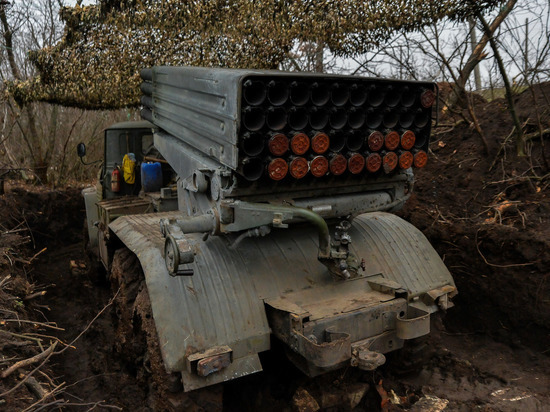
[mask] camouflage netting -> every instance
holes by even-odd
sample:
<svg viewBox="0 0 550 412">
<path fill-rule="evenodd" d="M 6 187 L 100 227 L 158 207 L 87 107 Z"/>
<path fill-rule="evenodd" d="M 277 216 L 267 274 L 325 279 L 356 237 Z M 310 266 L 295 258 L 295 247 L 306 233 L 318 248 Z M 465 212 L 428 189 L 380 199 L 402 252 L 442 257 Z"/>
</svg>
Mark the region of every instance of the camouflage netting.
<svg viewBox="0 0 550 412">
<path fill-rule="evenodd" d="M 10 85 L 10 91 L 19 103 L 39 100 L 84 108 L 108 109 L 139 105 L 139 69 L 156 65 L 193 65 L 267 69 L 276 67 L 286 58 L 296 40 L 321 41 L 335 54 L 341 56 L 357 55 L 382 42 L 397 31 L 411 31 L 445 17 L 460 20 L 478 12 L 491 10 L 502 5 L 503 0 L 441 0 L 367 0 L 363 1 L 345 0 L 197 0 L 193 1 L 175 0 L 101 0 L 94 6 L 63 8 L 61 15 L 66 27 L 63 40 L 55 47 L 29 53 L 30 57 L 40 73 L 40 77 Z"/>
</svg>

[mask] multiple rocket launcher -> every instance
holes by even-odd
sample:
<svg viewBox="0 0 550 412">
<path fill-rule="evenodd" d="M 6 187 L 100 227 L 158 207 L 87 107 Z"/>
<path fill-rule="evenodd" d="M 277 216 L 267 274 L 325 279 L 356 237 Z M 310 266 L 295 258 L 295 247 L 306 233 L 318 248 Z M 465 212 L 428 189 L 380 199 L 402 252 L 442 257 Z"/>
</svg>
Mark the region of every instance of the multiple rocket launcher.
<svg viewBox="0 0 550 412">
<path fill-rule="evenodd" d="M 435 84 L 427 82 L 409 82 L 346 76 L 335 76 L 262 71 L 184 68 L 156 68 L 152 70 L 179 70 L 179 75 L 184 75 L 186 70 L 191 70 L 184 89 L 200 88 L 194 92 L 211 94 L 221 101 L 221 106 L 213 109 L 213 114 L 232 117 L 234 126 L 222 140 L 230 140 L 238 161 L 228 165 L 248 181 L 271 181 L 300 180 L 309 175 L 316 179 L 334 176 L 368 176 L 389 175 L 401 169 L 420 168 L 426 165 L 433 106 L 436 100 Z M 147 70 L 141 73 L 145 81 L 142 86 L 145 117 L 163 129 L 162 112 L 167 103 L 176 102 L 166 94 L 166 74 Z M 203 144 L 193 144 L 196 139 L 186 139 L 190 132 L 167 127 L 168 131 L 200 150 Z M 237 79 L 237 85 L 219 85 L 224 81 L 234 83 Z M 208 79 L 208 87 L 204 86 L 204 78 Z M 185 107 L 185 102 L 175 103 Z M 173 85 L 176 76 L 171 76 Z"/>
</svg>

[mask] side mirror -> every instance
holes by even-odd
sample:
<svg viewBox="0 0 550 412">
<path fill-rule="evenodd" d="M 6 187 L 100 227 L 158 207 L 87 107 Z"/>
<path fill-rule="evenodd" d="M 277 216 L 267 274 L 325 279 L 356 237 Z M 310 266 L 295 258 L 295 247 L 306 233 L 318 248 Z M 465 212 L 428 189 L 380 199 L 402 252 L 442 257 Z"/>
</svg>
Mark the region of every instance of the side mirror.
<svg viewBox="0 0 550 412">
<path fill-rule="evenodd" d="M 85 156 L 86 154 L 86 147 L 84 143 L 79 143 L 77 146 L 77 155 L 81 158 Z"/>
</svg>

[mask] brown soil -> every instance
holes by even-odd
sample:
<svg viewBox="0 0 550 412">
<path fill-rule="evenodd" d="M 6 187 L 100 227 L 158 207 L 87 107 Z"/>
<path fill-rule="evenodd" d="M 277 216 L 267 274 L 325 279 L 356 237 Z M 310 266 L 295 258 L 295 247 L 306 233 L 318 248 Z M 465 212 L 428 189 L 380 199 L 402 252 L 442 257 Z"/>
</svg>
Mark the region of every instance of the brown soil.
<svg viewBox="0 0 550 412">
<path fill-rule="evenodd" d="M 490 147 L 490 154 L 483 153 L 481 139 L 460 115 L 442 116 L 443 127 L 435 130 L 428 167 L 418 172 L 415 193 L 400 214 L 421 229 L 443 257 L 457 284 L 459 293 L 443 321 L 436 321 L 427 343 L 429 359 L 418 375 L 400 375 L 400 358 L 389 355 L 388 363 L 372 374 L 350 369 L 309 380 L 295 370 L 279 351 L 261 356 L 266 372 L 227 383 L 224 388 L 224 411 L 250 410 L 291 411 L 293 405 L 321 406 L 326 410 L 422 410 L 439 399 L 451 411 L 481 410 L 485 411 L 550 410 L 550 247 L 548 173 L 549 143 L 538 138 L 529 141 L 529 157 L 516 157 L 513 137 L 502 147 L 513 128 L 503 101 L 486 102 L 476 98 L 476 111 Z M 35 259 L 32 272 L 22 266 L 16 270 L 22 289 L 9 289 L 11 295 L 22 295 L 46 285 L 47 295 L 33 300 L 33 304 L 49 306 L 50 310 L 26 304 L 19 315 L 53 321 L 66 330 L 55 332 L 60 340 L 70 343 L 82 330 L 87 332 L 74 344 L 75 348 L 51 359 L 45 372 L 55 385 L 66 381 L 65 389 L 53 398 L 72 405 L 68 410 L 88 410 L 98 404 L 133 411 L 162 410 L 158 398 L 159 386 L 146 371 L 156 368 L 156 361 L 142 351 L 147 338 L 133 330 L 117 328 L 115 320 L 124 306 L 138 304 L 126 315 L 147 317 L 147 299 L 139 282 L 135 282 L 135 296 L 118 296 L 113 303 L 111 286 L 93 271 L 82 246 L 83 205 L 77 188 L 56 191 L 7 185 L 7 194 L 0 197 L 0 221 L 2 231 L 15 227 L 22 222 L 32 230 L 27 252 L 20 250 L 21 256 L 31 257 L 44 246 L 49 249 Z M 528 124 L 528 132 L 539 130 L 535 120 L 541 119 L 542 130 L 550 127 L 550 85 L 544 84 L 535 91 L 536 106 L 531 94 L 526 92 L 516 98 L 521 121 Z M 35 401 L 25 386 L 3 399 L 2 410 L 21 410 Z M 196 410 L 221 394 L 221 386 L 208 396 L 177 400 L 181 410 Z M 7 380 L 0 380 L 1 390 L 11 387 L 21 377 L 14 375 Z M 5 356 L 30 357 L 38 351 L 16 352 L 1 352 Z M 7 272 L 0 261 L 0 282 Z M 46 377 L 39 375 L 37 380 L 49 388 Z M 3 235 L 2 241 L 15 243 Z M 0 365 L 2 371 L 11 362 Z M 2 309 L 6 306 L 0 294 Z"/>
</svg>

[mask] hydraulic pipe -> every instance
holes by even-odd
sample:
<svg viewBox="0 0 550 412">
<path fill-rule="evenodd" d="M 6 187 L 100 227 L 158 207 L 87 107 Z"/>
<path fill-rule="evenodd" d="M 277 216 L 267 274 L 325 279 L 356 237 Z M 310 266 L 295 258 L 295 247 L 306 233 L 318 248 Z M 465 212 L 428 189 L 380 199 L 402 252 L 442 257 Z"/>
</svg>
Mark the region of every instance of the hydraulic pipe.
<svg viewBox="0 0 550 412">
<path fill-rule="evenodd" d="M 208 213 L 203 215 L 197 216 L 188 217 L 184 217 L 176 219 L 175 224 L 180 227 L 180 228 L 184 234 L 193 233 L 204 233 L 208 232 L 210 233 L 214 232 L 217 226 L 216 217 L 212 214 Z"/>
<path fill-rule="evenodd" d="M 264 203 L 248 203 L 246 208 L 250 210 L 267 211 L 275 213 L 288 214 L 294 217 L 300 217 L 308 221 L 317 227 L 319 240 L 319 258 L 330 258 L 330 234 L 328 226 L 325 220 L 318 214 L 306 209 L 293 206 L 275 205 Z"/>
</svg>

